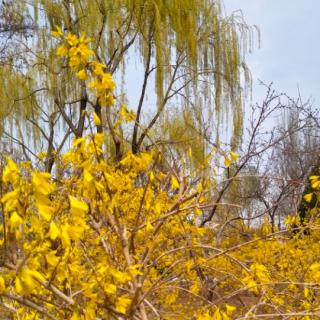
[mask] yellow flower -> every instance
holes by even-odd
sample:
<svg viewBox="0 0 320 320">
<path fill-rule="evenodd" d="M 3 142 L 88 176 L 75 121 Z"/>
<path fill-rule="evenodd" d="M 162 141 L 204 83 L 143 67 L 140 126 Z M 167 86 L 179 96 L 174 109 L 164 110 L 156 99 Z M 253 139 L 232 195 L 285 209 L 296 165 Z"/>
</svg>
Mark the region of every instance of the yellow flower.
<svg viewBox="0 0 320 320">
<path fill-rule="evenodd" d="M 224 162 L 226 168 L 229 168 L 230 167 L 232 163 L 232 159 L 231 159 L 227 156 L 226 155 Z"/>
<path fill-rule="evenodd" d="M 59 261 L 59 257 L 58 257 L 55 255 L 56 251 L 51 251 L 53 252 L 48 253 L 45 257 L 48 264 L 53 267 L 56 267 Z"/>
<path fill-rule="evenodd" d="M 106 283 L 108 284 L 104 285 L 104 290 L 107 294 L 111 294 L 111 295 L 116 293 L 117 289 L 117 288 L 114 284 Z"/>
<path fill-rule="evenodd" d="M 101 125 L 101 121 L 98 115 L 94 112 L 93 117 L 93 121 L 96 126 L 97 126 Z"/>
<path fill-rule="evenodd" d="M 235 152 L 232 152 L 231 150 L 230 155 L 232 160 L 235 161 L 239 158 L 239 154 Z"/>
<path fill-rule="evenodd" d="M 15 280 L 15 289 L 18 294 L 23 293 L 24 291 L 23 285 L 21 280 L 18 276 Z"/>
<path fill-rule="evenodd" d="M 6 182 L 11 182 L 15 181 L 20 173 L 20 171 L 18 167 L 14 161 L 9 158 L 7 160 L 7 164 L 4 170 L 3 169 L 3 174 L 2 178 L 3 182 L 8 183 Z"/>
<path fill-rule="evenodd" d="M 56 37 L 60 37 L 63 36 L 63 33 L 60 27 L 56 25 L 56 27 L 55 25 L 56 30 L 54 30 L 51 32 L 52 36 Z"/>
<path fill-rule="evenodd" d="M 229 316 L 233 314 L 235 312 L 236 308 L 235 306 L 230 305 L 226 304 L 226 312 L 228 316 L 229 314 Z"/>
<path fill-rule="evenodd" d="M 38 285 L 38 281 L 42 281 L 45 279 L 38 271 L 29 269 L 28 267 L 24 266 L 21 271 L 20 275 L 15 279 L 15 288 L 17 293 L 19 293 L 23 294 L 32 292 Z"/>
<path fill-rule="evenodd" d="M 61 56 L 64 57 L 62 56 L 67 56 L 68 54 L 68 49 L 66 45 L 64 44 L 62 44 L 62 45 L 58 47 L 57 51 L 57 55 Z"/>
<path fill-rule="evenodd" d="M 103 76 L 103 73 L 104 75 L 106 69 L 106 65 L 101 63 L 99 63 L 95 61 L 92 61 L 94 62 L 90 62 L 92 63 L 90 64 L 93 70 L 93 73 L 97 76 Z"/>
<path fill-rule="evenodd" d="M 3 277 L 1 275 L 0 278 L 0 293 L 3 293 L 4 292 L 6 287 L 5 286 L 5 281 Z"/>
<path fill-rule="evenodd" d="M 23 223 L 23 221 L 19 214 L 18 216 L 17 211 L 13 212 L 9 220 L 10 227 L 13 229 L 15 229 Z"/>
<path fill-rule="evenodd" d="M 179 189 L 180 187 L 179 181 L 177 179 L 173 174 L 171 177 L 171 185 L 172 189 Z"/>
<path fill-rule="evenodd" d="M 55 211 L 55 209 L 54 208 L 47 205 L 39 204 L 37 204 L 38 211 L 42 218 L 46 220 L 46 221 L 50 221 L 50 220 L 52 216 Z"/>
<path fill-rule="evenodd" d="M 79 65 L 80 67 L 81 62 L 80 57 L 76 55 L 72 56 L 71 56 L 69 60 L 69 64 L 68 62 L 70 68 L 72 69 L 76 69 Z"/>
<path fill-rule="evenodd" d="M 82 319 L 78 312 L 73 312 L 72 316 L 71 316 L 70 320 L 81 320 Z"/>
<path fill-rule="evenodd" d="M 32 175 L 32 182 L 35 192 L 40 194 L 43 195 L 47 195 L 51 193 L 54 189 L 54 184 L 51 184 L 49 179 L 51 178 L 50 174 L 46 172 L 33 172 Z"/>
<path fill-rule="evenodd" d="M 85 80 L 89 77 L 88 76 L 86 72 L 85 69 L 81 69 L 77 74 L 77 77 L 81 80 Z"/>
<path fill-rule="evenodd" d="M 102 77 L 101 83 L 102 89 L 107 90 L 111 90 L 112 92 L 115 88 L 115 83 L 113 79 L 111 74 L 106 72 L 106 73 L 103 74 Z"/>
<path fill-rule="evenodd" d="M 71 35 L 70 31 L 66 37 L 66 39 L 69 45 L 72 46 L 76 46 L 79 42 L 79 41 L 76 35 L 72 34 Z"/>
<path fill-rule="evenodd" d="M 60 236 L 60 232 L 56 224 L 52 221 L 50 224 L 48 235 L 49 235 L 50 239 L 54 241 L 56 238 Z"/>
<path fill-rule="evenodd" d="M 310 202 L 312 200 L 313 194 L 314 193 L 309 193 L 304 196 L 304 199 L 306 202 Z"/>
<path fill-rule="evenodd" d="M 69 228 L 69 227 L 68 223 L 67 225 L 62 225 L 61 228 L 61 238 L 62 246 L 65 248 L 69 247 L 71 244 L 71 240 L 68 232 Z"/>
<path fill-rule="evenodd" d="M 86 44 L 90 42 L 91 40 L 90 38 L 86 37 L 86 33 L 84 32 L 82 32 L 79 39 L 79 43 L 82 44 Z"/>
<path fill-rule="evenodd" d="M 118 298 L 116 302 L 116 310 L 120 313 L 125 314 L 126 312 L 127 307 L 130 305 L 131 301 L 131 299 L 130 299 L 125 296 L 122 296 Z"/>
<path fill-rule="evenodd" d="M 74 212 L 79 212 L 77 211 L 86 212 L 88 211 L 88 207 L 87 203 L 84 202 L 72 196 L 69 196 L 71 210 Z"/>
<path fill-rule="evenodd" d="M 128 111 L 127 107 L 128 106 L 124 104 L 124 106 L 123 104 L 120 110 L 120 118 L 125 121 L 127 122 L 134 121 L 135 121 L 136 117 L 136 114 L 133 112 Z"/>
<path fill-rule="evenodd" d="M 113 106 L 114 104 L 115 99 L 114 98 L 113 94 L 109 94 L 106 96 L 105 103 L 103 105 L 109 106 Z"/>
</svg>

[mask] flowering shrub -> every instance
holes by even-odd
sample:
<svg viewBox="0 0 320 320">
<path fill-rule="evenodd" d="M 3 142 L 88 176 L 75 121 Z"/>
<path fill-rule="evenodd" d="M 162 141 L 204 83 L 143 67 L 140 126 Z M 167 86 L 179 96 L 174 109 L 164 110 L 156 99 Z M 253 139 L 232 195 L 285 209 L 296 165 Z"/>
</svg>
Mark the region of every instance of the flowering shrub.
<svg viewBox="0 0 320 320">
<path fill-rule="evenodd" d="M 51 174 L 39 171 L 29 162 L 16 163 L 8 158 L 0 180 L 2 222 L 1 226 L 0 303 L 4 313 L 8 313 L 15 319 L 70 319 L 74 320 L 115 319 L 178 319 L 215 320 L 268 318 L 301 319 L 313 319 L 320 316 L 320 242 L 319 221 L 316 208 L 309 223 L 309 235 L 293 234 L 288 230 L 276 230 L 273 234 L 267 222 L 257 229 L 250 229 L 241 222 L 233 224 L 233 229 L 227 229 L 223 241 L 215 242 L 220 229 L 200 225 L 204 208 L 210 207 L 209 191 L 205 184 L 194 182 L 194 176 L 180 178 L 174 171 L 163 171 L 157 165 L 160 155 L 155 151 L 134 155 L 129 152 L 114 164 L 104 158 L 104 134 L 98 133 L 75 139 L 71 149 L 63 155 L 57 155 L 55 171 Z M 85 36 L 65 35 L 58 29 L 54 34 L 62 39 L 58 54 L 66 58 L 70 67 L 81 81 L 91 78 L 91 86 L 103 106 L 113 106 L 114 81 L 104 66 L 91 59 L 94 55 Z M 121 110 L 123 121 L 131 120 L 130 112 L 124 106 Z M 227 167 L 237 160 L 237 154 L 233 153 L 225 159 Z M 320 189 L 319 177 L 311 177 L 316 195 Z M 250 240 L 242 237 L 240 231 L 244 229 Z M 101 120 L 94 114 L 94 122 L 97 126 Z M 293 219 L 289 217 L 287 221 L 289 226 Z"/>
</svg>

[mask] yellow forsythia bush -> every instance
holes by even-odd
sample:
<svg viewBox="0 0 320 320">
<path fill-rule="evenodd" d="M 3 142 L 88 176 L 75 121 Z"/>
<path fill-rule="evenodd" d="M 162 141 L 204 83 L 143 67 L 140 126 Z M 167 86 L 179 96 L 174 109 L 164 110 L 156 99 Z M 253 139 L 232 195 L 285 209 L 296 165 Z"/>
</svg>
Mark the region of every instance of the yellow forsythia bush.
<svg viewBox="0 0 320 320">
<path fill-rule="evenodd" d="M 248 229 L 243 222 L 235 222 L 217 246 L 217 230 L 208 226 L 201 227 L 202 209 L 210 207 L 210 191 L 204 186 L 194 182 L 193 175 L 182 180 L 172 172 L 161 171 L 157 164 L 159 155 L 156 151 L 137 154 L 127 153 L 116 163 L 105 160 L 103 133 L 97 133 L 75 139 L 69 151 L 56 157 L 55 169 L 52 174 L 40 171 L 29 162 L 17 163 L 8 158 L 0 179 L 1 214 L 2 220 L 0 232 L 1 255 L 0 264 L 0 315 L 12 319 L 69 319 L 73 320 L 126 319 L 201 320 L 256 319 L 315 319 L 320 317 L 320 223 L 315 209 L 314 218 L 310 220 L 308 235 L 294 234 L 289 230 L 276 230 L 273 234 L 267 222 L 255 229 Z M 93 60 L 94 53 L 89 47 L 89 40 L 84 36 L 66 35 L 58 28 L 54 35 L 62 39 L 57 53 L 68 61 L 68 65 L 81 81 L 91 80 L 90 85 L 102 106 L 111 107 L 114 102 L 114 81 L 104 66 Z M 132 115 L 123 107 L 123 121 L 132 120 Z M 227 167 L 238 157 L 235 153 L 226 160 Z M 245 227 L 250 239 L 244 239 L 239 234 Z M 94 114 L 94 123 L 99 126 L 101 119 Z M 320 188 L 317 183 L 315 193 Z"/>
</svg>

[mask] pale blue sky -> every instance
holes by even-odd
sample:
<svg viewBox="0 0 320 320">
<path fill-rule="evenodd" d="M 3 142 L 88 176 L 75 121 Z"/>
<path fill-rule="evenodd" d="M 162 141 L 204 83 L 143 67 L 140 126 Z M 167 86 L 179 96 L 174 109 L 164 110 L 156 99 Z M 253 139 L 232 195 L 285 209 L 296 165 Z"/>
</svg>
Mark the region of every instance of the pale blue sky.
<svg viewBox="0 0 320 320">
<path fill-rule="evenodd" d="M 306 100 L 307 98 L 312 97 L 313 105 L 320 106 L 320 0 L 224 0 L 225 8 L 228 15 L 238 9 L 242 10 L 244 17 L 248 24 L 258 26 L 261 32 L 261 49 L 255 48 L 252 54 L 247 56 L 247 61 L 252 73 L 254 84 L 259 79 L 266 83 L 273 82 L 276 90 L 280 92 L 285 92 L 292 97 L 296 97 L 299 88 L 302 98 Z M 263 98 L 263 91 L 255 85 L 253 89 L 253 100 L 259 100 Z"/>
</svg>

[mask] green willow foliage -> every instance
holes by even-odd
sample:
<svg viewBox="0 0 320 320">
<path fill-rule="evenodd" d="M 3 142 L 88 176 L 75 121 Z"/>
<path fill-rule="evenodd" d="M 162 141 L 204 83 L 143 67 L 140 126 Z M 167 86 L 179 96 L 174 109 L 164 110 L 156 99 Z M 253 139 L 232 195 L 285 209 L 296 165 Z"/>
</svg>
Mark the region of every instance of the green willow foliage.
<svg viewBox="0 0 320 320">
<path fill-rule="evenodd" d="M 233 137 L 231 142 L 235 148 L 241 137 L 243 114 L 243 87 L 250 85 L 250 75 L 244 60 L 245 54 L 252 47 L 253 30 L 246 25 L 241 17 L 224 17 L 221 1 L 207 0 L 86 0 L 29 0 L 25 1 L 12 1 L 10 10 L 32 18 L 37 26 L 32 39 L 24 41 L 24 62 L 22 67 L 0 73 L 1 81 L 7 78 L 8 87 L 0 90 L 1 111 L 12 105 L 12 114 L 23 114 L 27 111 L 33 123 L 39 121 L 39 114 L 44 113 L 57 125 L 64 126 L 60 110 L 65 109 L 74 121 L 80 121 L 81 101 L 86 100 L 87 104 L 83 109 L 88 109 L 90 105 L 95 105 L 95 101 L 90 101 L 90 92 L 78 80 L 78 87 L 74 86 L 74 77 L 53 55 L 56 43 L 49 34 L 56 25 L 67 31 L 77 34 L 84 32 L 92 39 L 93 48 L 100 62 L 105 63 L 111 74 L 125 72 L 126 61 L 131 47 L 135 48 L 137 57 L 141 56 L 144 63 L 146 79 L 154 70 L 155 90 L 158 113 L 149 127 L 159 123 L 158 119 L 165 111 L 165 106 L 173 96 L 179 96 L 179 105 L 184 107 L 196 121 L 199 110 L 217 127 L 225 115 L 233 120 Z M 115 121 L 115 111 L 108 112 L 97 110 L 111 121 Z M 137 123 L 141 124 L 142 118 L 149 110 L 145 110 L 142 106 L 137 116 Z M 25 109 L 15 100 L 24 98 Z M 22 76 L 33 81 L 14 81 Z M 140 140 L 144 138 L 141 128 L 137 126 L 136 131 L 141 133 Z M 125 95 L 118 89 L 117 96 Z M 4 112 L 0 112 L 2 121 L 5 117 Z M 25 122 L 19 123 L 22 127 Z"/>
</svg>

